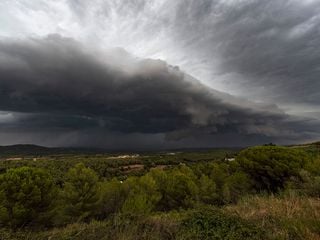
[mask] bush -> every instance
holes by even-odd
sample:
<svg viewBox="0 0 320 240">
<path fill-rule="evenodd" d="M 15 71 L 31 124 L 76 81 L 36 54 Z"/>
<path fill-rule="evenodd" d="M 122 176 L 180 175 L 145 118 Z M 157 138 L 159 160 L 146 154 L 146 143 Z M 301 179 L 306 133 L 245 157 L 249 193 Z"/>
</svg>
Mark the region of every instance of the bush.
<svg viewBox="0 0 320 240">
<path fill-rule="evenodd" d="M 253 240 L 268 239 L 265 235 L 263 230 L 259 228 L 252 223 L 248 221 L 244 220 L 232 215 L 228 215 L 224 213 L 220 210 L 215 208 L 204 208 L 199 210 L 193 211 L 182 223 L 182 225 L 178 239 L 183 239 L 185 240 L 190 239 L 194 240 L 198 239 L 205 240 L 239 240 L 248 239 Z"/>
<path fill-rule="evenodd" d="M 14 228 L 18 227 L 27 226 L 34 224 L 43 225 L 47 225 L 50 223 L 51 215 L 53 208 L 53 202 L 55 198 L 55 187 L 52 178 L 45 170 L 27 167 L 18 168 L 9 170 L 0 176 L 0 220 L 2 225 L 8 225 Z"/>
</svg>

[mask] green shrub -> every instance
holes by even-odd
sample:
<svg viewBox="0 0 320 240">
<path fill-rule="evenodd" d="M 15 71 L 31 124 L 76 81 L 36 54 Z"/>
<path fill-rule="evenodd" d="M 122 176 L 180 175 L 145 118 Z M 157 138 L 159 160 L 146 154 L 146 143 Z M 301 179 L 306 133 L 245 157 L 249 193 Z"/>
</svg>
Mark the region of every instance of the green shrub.
<svg viewBox="0 0 320 240">
<path fill-rule="evenodd" d="M 188 216 L 182 223 L 181 229 L 177 239 L 208 240 L 242 240 L 244 239 L 253 240 L 268 239 L 265 235 L 263 230 L 259 228 L 252 223 L 232 215 L 228 215 L 224 213 L 220 210 L 215 208 L 205 208 L 193 211 Z"/>
<path fill-rule="evenodd" d="M 20 168 L 12 169 L 1 175 L 0 176 L 0 221 L 2 225 L 8 225 L 14 228 L 17 227 L 28 226 L 34 224 L 43 225 L 47 225 L 50 223 L 51 215 L 53 208 L 53 204 L 55 197 L 55 187 L 52 178 L 45 170 L 41 169 L 26 167 L 22 167 Z"/>
<path fill-rule="evenodd" d="M 296 192 L 304 194 L 308 196 L 320 198 L 320 176 L 315 176 L 311 175 L 308 171 L 304 170 L 303 169 L 300 173 L 302 180 L 303 178 L 303 183 L 298 182 L 298 183 L 295 181 L 289 182 L 287 189 L 296 191 Z"/>
</svg>

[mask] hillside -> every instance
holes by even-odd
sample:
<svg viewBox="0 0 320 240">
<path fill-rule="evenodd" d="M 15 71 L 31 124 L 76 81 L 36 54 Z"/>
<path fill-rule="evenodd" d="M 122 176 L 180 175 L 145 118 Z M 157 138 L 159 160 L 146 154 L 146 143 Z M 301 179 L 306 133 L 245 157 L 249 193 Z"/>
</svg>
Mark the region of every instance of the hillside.
<svg viewBox="0 0 320 240">
<path fill-rule="evenodd" d="M 61 147 L 57 148 L 51 147 L 46 147 L 37 145 L 29 144 L 15 144 L 17 145 L 0 146 L 0 157 L 22 157 L 39 156 L 43 155 L 45 156 L 59 154 L 75 154 L 96 153 L 101 153 L 106 152 L 106 150 L 95 148 L 85 148 L 65 147 Z"/>
<path fill-rule="evenodd" d="M 138 154 L 118 153 L 65 153 L 13 160 L 7 159 L 0 161 L 0 230 L 1 240 L 41 240 L 94 239 L 153 240 L 220 239 L 231 240 L 254 239 L 273 240 L 279 239 L 290 240 L 311 240 L 320 238 L 320 201 L 320 157 L 314 147 L 306 146 L 285 147 L 270 145 L 252 147 L 241 150 L 216 149 L 197 151 L 158 152 Z M 9 153 L 16 149 L 21 152 L 50 152 L 52 149 L 31 145 L 18 145 L 3 148 Z"/>
</svg>

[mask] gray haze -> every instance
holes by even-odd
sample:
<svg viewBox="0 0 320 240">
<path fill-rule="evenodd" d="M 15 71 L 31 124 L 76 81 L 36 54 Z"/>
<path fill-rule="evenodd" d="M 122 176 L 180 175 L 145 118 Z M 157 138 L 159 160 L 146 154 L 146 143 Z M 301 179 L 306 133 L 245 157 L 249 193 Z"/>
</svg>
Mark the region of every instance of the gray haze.
<svg viewBox="0 0 320 240">
<path fill-rule="evenodd" d="M 265 0 L 202 0 L 152 1 L 142 0 L 120 1 L 113 0 L 107 1 L 95 0 L 91 1 L 69 0 L 48 1 L 4 0 L 0 2 L 0 144 L 25 143 L 35 143 L 49 145 L 88 145 L 114 148 L 199 147 L 245 145 L 269 142 L 288 143 L 318 140 L 320 129 L 319 89 L 320 55 L 320 1 L 314 0 Z"/>
</svg>

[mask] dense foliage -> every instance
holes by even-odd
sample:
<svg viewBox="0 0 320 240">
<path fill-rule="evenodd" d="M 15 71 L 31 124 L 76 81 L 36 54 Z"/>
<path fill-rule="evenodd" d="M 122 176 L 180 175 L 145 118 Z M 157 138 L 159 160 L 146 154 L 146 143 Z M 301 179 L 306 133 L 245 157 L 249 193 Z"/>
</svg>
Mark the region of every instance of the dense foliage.
<svg viewBox="0 0 320 240">
<path fill-rule="evenodd" d="M 167 152 L 145 152 L 137 154 L 128 152 L 124 153 L 91 153 L 81 152 L 69 153 L 70 150 L 63 153 L 59 152 L 57 153 L 50 151 L 45 155 L 43 152 L 35 151 L 33 155 L 31 149 L 27 156 L 20 153 L 7 156 L 7 152 L 2 153 L 0 148 L 0 174 L 5 172 L 8 168 L 16 168 L 25 166 L 41 168 L 44 168 L 48 170 L 58 184 L 63 184 L 67 171 L 72 167 L 79 163 L 81 163 L 95 171 L 97 175 L 101 178 L 110 180 L 115 177 L 123 179 L 127 178 L 129 176 L 141 176 L 146 173 L 152 168 L 159 167 L 171 167 L 176 166 L 182 163 L 190 165 L 199 163 L 210 162 L 218 160 L 222 160 L 227 156 L 233 156 L 237 149 L 219 149 L 198 151 L 194 152 L 190 151 L 183 152 L 179 151 Z"/>
<path fill-rule="evenodd" d="M 265 190 L 273 192 L 284 188 L 284 184 L 291 178 L 295 177 L 299 177 L 299 172 L 306 164 L 308 159 L 308 155 L 302 150 L 298 149 L 292 149 L 284 147 L 266 146 L 261 147 L 257 147 L 249 148 L 245 150 L 241 151 L 237 158 L 237 160 L 244 172 L 245 172 L 254 180 L 255 188 L 258 190 Z"/>
<path fill-rule="evenodd" d="M 182 223 L 181 239 L 188 239 L 192 240 L 199 239 L 206 239 L 219 240 L 223 239 L 234 240 L 250 239 L 253 240 L 268 239 L 263 230 L 258 228 L 252 223 L 248 221 L 242 219 L 236 216 L 230 215 L 223 213 L 220 209 L 205 208 L 199 210 L 190 212 L 188 217 Z"/>
<path fill-rule="evenodd" d="M 20 226 L 27 226 L 31 224 L 37 224 L 41 225 L 46 224 L 51 215 L 50 215 L 55 197 L 55 187 L 53 183 L 52 178 L 47 172 L 41 169 L 23 167 L 21 168 L 8 170 L 5 174 L 0 175 L 0 223 L 4 225 L 8 225 L 14 228 Z"/>
<path fill-rule="evenodd" d="M 97 174 L 93 170 L 86 168 L 83 164 L 79 163 L 68 171 L 65 184 L 62 193 L 62 200 L 64 212 L 66 216 L 70 218 L 69 222 L 70 221 L 79 221 L 84 220 L 91 216 L 96 210 L 98 208 L 100 196 L 100 192 Z"/>
<path fill-rule="evenodd" d="M 0 175 L 0 223 L 2 227 L 13 228 L 21 227 L 26 228 L 37 228 L 58 226 L 95 220 L 121 223 L 116 229 L 128 226 L 133 228 L 132 223 L 137 221 L 141 223 L 139 231 L 150 231 L 150 223 L 143 222 L 156 214 L 170 214 L 176 212 L 179 216 L 174 221 L 178 226 L 172 234 L 170 228 L 159 235 L 159 239 L 267 239 L 263 229 L 259 228 L 254 222 L 222 211 L 221 207 L 239 203 L 240 199 L 259 194 L 272 193 L 282 194 L 293 193 L 305 196 L 320 197 L 320 185 L 319 158 L 313 153 L 307 152 L 302 149 L 272 146 L 260 146 L 246 149 L 240 152 L 235 159 L 228 157 L 212 161 L 182 162 L 162 168 L 151 167 L 141 175 L 136 176 L 132 175 L 111 178 L 106 178 L 92 168 L 87 166 L 88 160 L 78 162 L 72 167 L 60 173 L 59 181 L 51 175 L 51 167 L 48 171 L 42 168 L 13 166 Z M 146 160 L 138 160 L 148 165 Z"/>
</svg>

